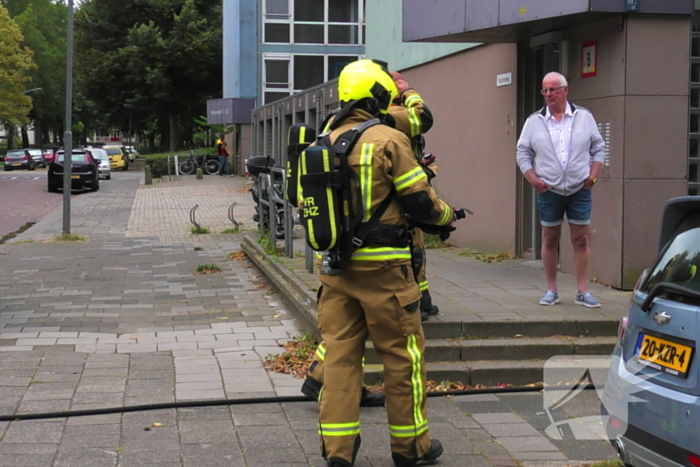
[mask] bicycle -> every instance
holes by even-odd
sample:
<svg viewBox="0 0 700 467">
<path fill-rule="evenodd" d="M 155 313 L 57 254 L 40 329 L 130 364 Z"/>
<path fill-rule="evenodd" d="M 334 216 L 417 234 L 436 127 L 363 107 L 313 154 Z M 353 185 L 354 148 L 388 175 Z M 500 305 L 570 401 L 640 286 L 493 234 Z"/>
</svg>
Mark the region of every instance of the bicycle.
<svg viewBox="0 0 700 467">
<path fill-rule="evenodd" d="M 179 172 L 184 175 L 190 175 L 195 172 L 197 168 L 202 168 L 203 172 L 212 175 L 217 174 L 219 170 L 219 164 L 218 157 L 210 155 L 200 156 L 195 156 L 194 153 L 193 148 L 190 148 L 190 154 L 188 158 L 179 165 Z"/>
</svg>

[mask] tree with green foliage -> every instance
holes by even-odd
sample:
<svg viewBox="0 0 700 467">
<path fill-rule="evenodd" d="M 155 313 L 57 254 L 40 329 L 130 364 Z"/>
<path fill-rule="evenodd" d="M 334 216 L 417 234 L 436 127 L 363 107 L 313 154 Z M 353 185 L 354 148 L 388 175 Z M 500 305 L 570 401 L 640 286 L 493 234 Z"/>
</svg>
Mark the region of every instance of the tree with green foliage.
<svg viewBox="0 0 700 467">
<path fill-rule="evenodd" d="M 192 142 L 193 118 L 203 113 L 207 99 L 220 96 L 222 84 L 222 35 L 221 0 L 87 0 L 76 16 L 76 43 L 88 97 L 94 100 L 101 111 L 108 113 L 110 123 L 124 131 L 129 127 L 145 132 L 156 124 L 161 135 L 161 150 L 180 150 L 184 141 Z"/>
<path fill-rule="evenodd" d="M 29 121 L 27 115 L 31 108 L 31 98 L 25 93 L 32 79 L 30 74 L 36 67 L 32 59 L 32 51 L 21 45 L 24 39 L 16 22 L 11 19 L 8 10 L 0 4 L 0 120 L 10 125 L 25 124 Z"/>
<path fill-rule="evenodd" d="M 33 107 L 28 117 L 34 122 L 37 147 L 49 143 L 49 133 L 62 136 L 65 113 L 65 68 L 66 46 L 66 7 L 62 2 L 55 0 L 14 0 L 14 8 L 17 12 L 14 19 L 20 27 L 24 38 L 24 45 L 31 49 L 37 68 L 32 72 L 33 86 L 41 89 L 29 95 L 33 101 Z M 23 5 L 24 9 L 18 11 Z"/>
</svg>

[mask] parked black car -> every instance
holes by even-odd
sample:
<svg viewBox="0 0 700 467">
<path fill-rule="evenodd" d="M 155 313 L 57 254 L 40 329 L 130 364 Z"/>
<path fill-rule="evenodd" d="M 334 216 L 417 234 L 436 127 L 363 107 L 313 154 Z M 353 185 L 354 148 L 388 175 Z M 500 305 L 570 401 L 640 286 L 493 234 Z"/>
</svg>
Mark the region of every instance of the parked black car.
<svg viewBox="0 0 700 467">
<path fill-rule="evenodd" d="M 8 150 L 4 160 L 4 171 L 9 171 L 19 169 L 35 170 L 36 166 L 36 163 L 27 150 L 21 149 L 16 150 Z"/>
<path fill-rule="evenodd" d="M 90 188 L 92 192 L 99 190 L 99 176 L 98 167 L 101 161 L 93 158 L 90 153 L 84 150 L 76 149 L 72 151 L 71 166 L 71 188 L 75 189 Z M 63 188 L 64 165 L 65 155 L 63 149 L 57 153 L 55 160 L 50 164 L 47 175 L 49 192 L 57 192 L 59 188 Z"/>
</svg>

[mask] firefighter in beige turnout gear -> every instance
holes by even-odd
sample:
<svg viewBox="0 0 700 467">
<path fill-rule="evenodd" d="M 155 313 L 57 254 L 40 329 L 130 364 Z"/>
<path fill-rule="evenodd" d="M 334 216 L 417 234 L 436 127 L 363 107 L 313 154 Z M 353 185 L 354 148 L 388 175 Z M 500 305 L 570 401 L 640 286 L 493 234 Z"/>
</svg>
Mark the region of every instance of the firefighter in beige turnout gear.
<svg viewBox="0 0 700 467">
<path fill-rule="evenodd" d="M 353 252 L 348 268 L 339 275 L 320 275 L 322 286 L 319 299 L 319 329 L 325 342 L 323 387 L 319 399 L 320 410 L 319 425 L 323 456 L 331 467 L 352 466 L 360 444 L 359 404 L 362 391 L 362 365 L 366 337 L 370 337 L 384 364 L 385 388 L 392 456 L 396 466 L 411 466 L 420 461 L 435 460 L 444 451 L 439 441 L 431 439 L 427 423 L 425 390 L 424 339 L 419 310 L 420 292 L 411 269 L 411 256 L 408 241 L 408 215 L 415 221 L 450 228 L 456 217 L 451 207 L 439 199 L 428 183 L 426 174 L 414 157 L 409 138 L 387 125 L 377 125 L 367 129 L 349 154 L 348 165 L 360 178 L 360 195 L 357 201 L 366 207 L 365 222 L 388 197 L 392 197 L 377 226 L 381 239 L 394 238 L 393 244 L 382 243 L 370 236 Z M 339 96 L 343 108 L 332 124 L 331 140 L 360 124 L 386 113 L 397 91 L 389 71 L 370 60 L 362 60 L 342 70 L 339 79 Z"/>
<path fill-rule="evenodd" d="M 411 88 L 399 72 L 390 72 L 398 88 L 399 94 L 389 110 L 389 115 L 393 120 L 393 126 L 411 139 L 414 155 L 420 164 L 423 160 L 423 152 L 422 135 L 430 130 L 433 125 L 433 115 L 421 96 L 415 90 Z M 426 271 L 427 262 L 423 231 L 417 227 L 412 230 L 413 240 L 412 261 L 417 283 L 421 292 L 420 312 L 422 320 L 427 321 L 429 317 L 439 314 L 439 308 L 432 303 Z M 430 166 L 424 168 L 431 179 L 435 174 Z"/>
<path fill-rule="evenodd" d="M 418 162 L 422 160 L 422 148 L 419 148 L 416 139 L 429 130 L 433 124 L 432 113 L 416 90 L 409 87 L 401 75 L 396 72 L 390 72 L 400 90 L 388 112 L 387 123 L 411 138 L 413 152 Z M 434 315 L 439 312 L 438 308 L 432 304 L 426 272 L 426 258 L 423 233 L 418 227 L 411 230 L 413 238 L 412 251 L 412 266 L 421 295 L 420 309 L 422 322 L 427 320 L 429 315 Z M 307 371 L 307 376 L 300 391 L 312 399 L 317 400 L 323 383 L 323 363 L 325 356 L 325 343 L 321 341 Z M 360 407 L 372 407 L 383 406 L 385 402 L 384 394 L 373 393 L 363 386 Z M 324 131 L 333 123 L 330 119 Z"/>
</svg>

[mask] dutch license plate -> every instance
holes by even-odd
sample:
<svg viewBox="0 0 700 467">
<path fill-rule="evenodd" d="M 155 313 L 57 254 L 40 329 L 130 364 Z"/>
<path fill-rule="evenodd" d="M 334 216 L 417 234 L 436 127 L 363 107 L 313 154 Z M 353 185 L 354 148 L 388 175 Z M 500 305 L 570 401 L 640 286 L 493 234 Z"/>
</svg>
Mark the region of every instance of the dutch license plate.
<svg viewBox="0 0 700 467">
<path fill-rule="evenodd" d="M 21 166 L 21 163 L 14 163 L 11 165 L 16 166 Z"/>
<path fill-rule="evenodd" d="M 693 354 L 694 348 L 675 342 L 642 333 L 640 333 L 636 344 L 635 353 L 639 363 L 650 367 L 671 375 L 683 377 L 687 377 L 688 371 Z"/>
<path fill-rule="evenodd" d="M 78 175 L 71 175 L 71 179 L 80 179 L 80 176 Z"/>
</svg>

